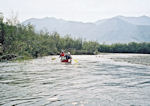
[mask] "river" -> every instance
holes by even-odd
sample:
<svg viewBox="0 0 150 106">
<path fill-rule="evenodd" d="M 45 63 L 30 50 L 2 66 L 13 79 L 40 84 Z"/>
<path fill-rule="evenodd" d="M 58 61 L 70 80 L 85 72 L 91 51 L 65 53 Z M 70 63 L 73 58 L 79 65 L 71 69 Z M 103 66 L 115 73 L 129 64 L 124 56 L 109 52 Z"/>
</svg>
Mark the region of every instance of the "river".
<svg viewBox="0 0 150 106">
<path fill-rule="evenodd" d="M 137 57 L 141 56 L 141 57 L 145 56 L 144 54 L 101 54 L 99 55 L 79 55 L 73 56 L 73 60 L 72 64 L 65 64 L 61 63 L 58 56 L 49 56 L 36 59 L 19 62 L 4 62 L 0 63 L 0 105 L 7 106 L 12 106 L 10 105 L 19 106 L 130 106 L 128 105 L 136 106 L 134 105 L 149 106 L 150 104 L 150 65 L 138 64 L 125 61 L 121 58 Z M 119 58 L 119 61 L 116 61 L 117 58 Z"/>
</svg>

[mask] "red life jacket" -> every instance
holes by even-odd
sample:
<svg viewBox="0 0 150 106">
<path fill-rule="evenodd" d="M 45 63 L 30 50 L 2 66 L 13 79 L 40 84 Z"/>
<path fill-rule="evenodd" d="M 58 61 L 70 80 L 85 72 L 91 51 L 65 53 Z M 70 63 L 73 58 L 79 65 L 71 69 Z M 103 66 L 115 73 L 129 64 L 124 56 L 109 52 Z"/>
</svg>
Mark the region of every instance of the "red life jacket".
<svg viewBox="0 0 150 106">
<path fill-rule="evenodd" d="M 64 53 L 61 53 L 60 56 L 64 56 Z"/>
</svg>

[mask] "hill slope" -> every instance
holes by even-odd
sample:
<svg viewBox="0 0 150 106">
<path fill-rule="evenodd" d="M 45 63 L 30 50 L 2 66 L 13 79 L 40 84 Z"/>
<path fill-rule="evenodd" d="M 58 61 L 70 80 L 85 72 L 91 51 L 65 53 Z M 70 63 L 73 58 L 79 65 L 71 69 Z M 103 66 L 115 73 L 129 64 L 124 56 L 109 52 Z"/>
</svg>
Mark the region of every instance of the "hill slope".
<svg viewBox="0 0 150 106">
<path fill-rule="evenodd" d="M 59 33 L 63 36 L 69 34 L 73 36 L 74 37 L 80 37 L 85 38 L 88 40 L 96 40 L 101 43 L 105 42 L 106 43 L 120 43 L 137 42 L 150 42 L 150 18 L 146 16 L 136 17 L 130 17 L 119 16 L 108 19 L 100 20 L 94 23 L 86 23 L 71 21 L 66 21 L 61 19 L 51 18 L 35 19 L 34 18 L 24 21 L 23 24 L 26 25 L 29 23 L 35 26 L 36 31 L 45 30 L 46 30 L 49 32 L 55 32 L 55 31 Z"/>
</svg>

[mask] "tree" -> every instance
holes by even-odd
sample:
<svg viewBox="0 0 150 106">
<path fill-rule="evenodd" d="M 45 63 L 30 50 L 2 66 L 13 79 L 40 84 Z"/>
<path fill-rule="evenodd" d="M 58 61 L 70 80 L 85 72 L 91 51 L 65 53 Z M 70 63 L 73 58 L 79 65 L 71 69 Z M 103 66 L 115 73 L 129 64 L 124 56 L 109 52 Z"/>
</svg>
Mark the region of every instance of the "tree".
<svg viewBox="0 0 150 106">
<path fill-rule="evenodd" d="M 19 24 L 18 15 L 16 12 L 15 14 L 12 10 L 10 17 L 8 18 L 6 18 L 8 24 L 14 26 L 18 24 Z"/>
<path fill-rule="evenodd" d="M 2 54 L 5 50 L 4 42 L 5 36 L 5 32 L 3 20 L 4 19 L 3 14 L 4 13 L 0 13 L 0 45 L 1 47 L 0 48 L 2 49 L 0 54 Z"/>
</svg>

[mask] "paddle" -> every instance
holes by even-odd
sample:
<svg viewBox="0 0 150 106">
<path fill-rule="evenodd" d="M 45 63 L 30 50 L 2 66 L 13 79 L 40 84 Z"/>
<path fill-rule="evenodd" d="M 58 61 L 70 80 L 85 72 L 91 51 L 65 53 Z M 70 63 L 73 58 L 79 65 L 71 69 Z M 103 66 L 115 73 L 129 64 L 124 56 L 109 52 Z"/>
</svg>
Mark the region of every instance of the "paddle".
<svg viewBox="0 0 150 106">
<path fill-rule="evenodd" d="M 57 58 L 53 57 L 52 56 L 51 60 L 55 60 Z"/>
<path fill-rule="evenodd" d="M 73 59 L 77 64 L 78 62 L 78 60 L 74 59 Z"/>
</svg>

